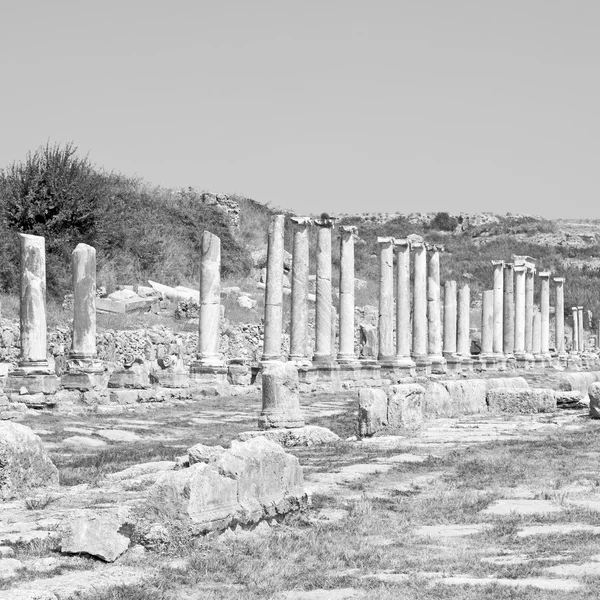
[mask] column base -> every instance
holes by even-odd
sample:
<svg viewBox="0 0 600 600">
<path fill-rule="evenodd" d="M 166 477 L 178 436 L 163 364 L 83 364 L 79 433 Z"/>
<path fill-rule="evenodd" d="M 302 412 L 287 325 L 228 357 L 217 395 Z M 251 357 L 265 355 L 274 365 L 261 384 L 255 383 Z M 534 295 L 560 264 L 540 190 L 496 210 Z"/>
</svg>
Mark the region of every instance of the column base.
<svg viewBox="0 0 600 600">
<path fill-rule="evenodd" d="M 517 368 L 515 356 L 512 354 L 505 354 L 504 356 L 506 364 L 506 370 L 508 371 L 512 371 L 516 369 Z"/>
<path fill-rule="evenodd" d="M 85 391 L 106 389 L 108 382 L 107 368 L 104 362 L 93 357 L 88 357 L 81 355 L 71 354 L 67 362 L 66 371 L 61 378 L 61 387 L 65 389 Z"/>
<path fill-rule="evenodd" d="M 447 366 L 447 371 L 453 373 L 461 373 L 463 369 L 463 363 L 461 358 L 455 355 L 448 355 L 445 357 Z"/>
<path fill-rule="evenodd" d="M 495 359 L 496 361 L 496 369 L 499 371 L 506 371 L 507 369 L 507 360 L 504 354 L 497 354 Z"/>
<path fill-rule="evenodd" d="M 47 361 L 45 364 L 46 368 L 41 364 L 34 366 L 28 365 L 9 372 L 4 387 L 4 393 L 19 393 L 24 387 L 29 395 L 41 393 L 48 395 L 53 394 L 58 391 L 60 382 L 58 376 L 50 370 Z"/>
<path fill-rule="evenodd" d="M 532 354 L 528 353 L 520 353 L 515 355 L 516 363 L 518 369 L 531 369 L 534 362 L 534 358 Z"/>
<path fill-rule="evenodd" d="M 431 363 L 431 374 L 445 374 L 447 371 L 447 366 L 446 359 L 441 355 L 430 355 L 429 359 Z"/>
<path fill-rule="evenodd" d="M 381 368 L 380 373 L 382 379 L 390 379 L 393 383 L 397 383 L 403 379 L 414 376 L 416 370 L 414 364 L 411 359 L 403 360 L 395 357 L 393 361 L 380 361 L 379 364 Z"/>
<path fill-rule="evenodd" d="M 430 359 L 428 355 L 412 355 L 412 358 L 415 364 L 416 375 L 430 375 L 432 371 L 431 370 L 432 365 Z"/>
<path fill-rule="evenodd" d="M 207 366 L 199 361 L 195 361 L 190 365 L 189 372 L 189 379 L 195 382 L 209 383 L 224 384 L 228 384 L 228 370 L 225 365 L 215 366 Z"/>
<path fill-rule="evenodd" d="M 336 362 L 340 365 L 344 364 L 350 364 L 348 365 L 356 364 L 358 361 L 357 357 L 353 354 L 343 354 L 339 353 L 336 358 Z"/>
<path fill-rule="evenodd" d="M 469 372 L 473 372 L 474 369 L 473 360 L 471 357 L 465 356 L 461 356 L 457 358 L 459 358 L 461 362 L 461 371 L 464 373 Z"/>
<path fill-rule="evenodd" d="M 318 390 L 322 391 L 331 392 L 341 391 L 342 387 L 340 377 L 341 367 L 334 363 L 314 363 L 309 366 L 303 366 L 298 369 L 299 384 L 301 391 L 314 391 Z"/>
<path fill-rule="evenodd" d="M 336 361 L 334 359 L 333 355 L 329 354 L 325 355 L 326 354 L 314 354 L 312 361 L 313 366 L 332 366 L 336 365 Z"/>
<path fill-rule="evenodd" d="M 480 360 L 484 365 L 484 370 L 498 370 L 498 357 L 493 354 L 480 354 Z"/>
</svg>

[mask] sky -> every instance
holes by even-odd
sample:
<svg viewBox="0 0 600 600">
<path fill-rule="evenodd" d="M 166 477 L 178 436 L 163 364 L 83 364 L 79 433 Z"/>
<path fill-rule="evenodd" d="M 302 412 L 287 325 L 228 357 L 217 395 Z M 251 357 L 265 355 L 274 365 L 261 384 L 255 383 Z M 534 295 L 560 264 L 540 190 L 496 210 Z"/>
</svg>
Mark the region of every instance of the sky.
<svg viewBox="0 0 600 600">
<path fill-rule="evenodd" d="M 0 40 L 0 168 L 47 142 L 72 142 L 99 167 L 141 177 L 153 184 L 239 194 L 299 213 L 380 212 L 481 212 L 541 214 L 546 217 L 598 218 L 600 138 L 600 3 L 596 0 L 276 0 L 143 0 L 90 2 L 85 0 L 35 0 L 4 4 Z"/>
</svg>

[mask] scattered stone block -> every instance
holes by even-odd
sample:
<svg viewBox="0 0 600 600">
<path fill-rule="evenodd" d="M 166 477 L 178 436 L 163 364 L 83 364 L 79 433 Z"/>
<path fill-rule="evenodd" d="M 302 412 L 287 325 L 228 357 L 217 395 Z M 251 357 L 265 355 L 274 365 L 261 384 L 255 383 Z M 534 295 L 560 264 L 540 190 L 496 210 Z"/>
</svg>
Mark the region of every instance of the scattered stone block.
<svg viewBox="0 0 600 600">
<path fill-rule="evenodd" d="M 589 403 L 589 416 L 593 419 L 600 419 L 600 383 L 595 382 L 590 385 L 588 389 Z"/>
<path fill-rule="evenodd" d="M 383 390 L 370 388 L 360 388 L 358 395 L 358 435 L 362 437 L 372 435 L 386 426 L 388 417 L 387 396 Z"/>
<path fill-rule="evenodd" d="M 446 387 L 441 383 L 434 381 L 430 381 L 425 386 L 426 392 L 424 396 L 423 414 L 425 418 L 432 418 L 451 417 L 458 416 L 457 408 L 452 401 L 452 398 Z"/>
<path fill-rule="evenodd" d="M 134 389 L 117 389 L 113 390 L 110 390 L 110 402 L 123 405 L 130 404 L 134 404 L 138 402 L 139 396 L 138 390 Z"/>
<path fill-rule="evenodd" d="M 114 370 L 109 379 L 108 388 L 122 388 L 145 389 L 150 388 L 150 375 L 148 366 L 139 362 L 134 362 L 129 366 L 124 366 Z"/>
<path fill-rule="evenodd" d="M 557 403 L 557 407 L 560 409 L 578 409 L 587 408 L 587 404 L 583 400 L 583 395 L 579 390 L 571 391 L 557 390 L 559 391 L 555 391 L 555 395 Z"/>
<path fill-rule="evenodd" d="M 423 409 L 425 390 L 423 386 L 416 384 L 400 384 L 391 386 L 388 391 L 387 406 L 387 427 L 396 428 L 410 429 L 412 430 L 421 428 L 423 424 Z"/>
<path fill-rule="evenodd" d="M 298 369 L 291 363 L 276 362 L 268 365 L 264 370 L 262 376 L 262 410 L 258 424 L 259 429 L 303 427 L 304 421 L 299 403 L 299 386 Z"/>
<path fill-rule="evenodd" d="M 197 463 L 207 463 L 219 456 L 222 453 L 226 450 L 221 446 L 209 446 L 199 443 L 188 449 L 188 458 L 190 466 Z"/>
<path fill-rule="evenodd" d="M 98 448 L 107 446 L 106 442 L 102 440 L 87 437 L 83 436 L 70 436 L 72 437 L 65 438 L 62 443 L 68 446 L 78 448 Z"/>
<path fill-rule="evenodd" d="M 492 413 L 525 414 L 529 414 L 553 412 L 557 410 L 556 398 L 553 390 L 549 389 L 506 389 L 498 388 L 487 391 L 487 401 L 489 409 Z"/>
<path fill-rule="evenodd" d="M 19 560 L 12 558 L 0 558 L 0 580 L 5 579 L 11 578 L 15 576 L 19 570 L 23 569 L 23 563 Z"/>
<path fill-rule="evenodd" d="M 48 456 L 41 440 L 30 428 L 19 424 L 6 421 L 1 421 L 0 426 L 0 499 L 5 500 L 24 496 L 31 492 L 54 488 L 58 486 L 58 471 Z"/>
<path fill-rule="evenodd" d="M 239 441 L 245 441 L 260 436 L 277 443 L 284 447 L 305 446 L 309 447 L 330 444 L 340 441 L 339 437 L 327 428 L 316 426 L 304 426 L 304 427 L 288 429 L 273 429 L 261 431 L 250 431 L 240 433 L 238 437 Z"/>
</svg>

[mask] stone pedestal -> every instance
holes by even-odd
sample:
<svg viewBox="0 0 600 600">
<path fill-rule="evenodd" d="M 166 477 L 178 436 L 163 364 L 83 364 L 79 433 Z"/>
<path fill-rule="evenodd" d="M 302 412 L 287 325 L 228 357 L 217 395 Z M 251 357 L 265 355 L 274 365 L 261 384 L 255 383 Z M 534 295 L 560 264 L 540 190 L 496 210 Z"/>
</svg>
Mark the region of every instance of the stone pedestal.
<svg viewBox="0 0 600 600">
<path fill-rule="evenodd" d="M 440 291 L 440 252 L 443 251 L 443 247 L 433 245 L 428 248 L 429 254 L 429 258 L 427 284 L 427 307 L 428 329 L 428 354 L 431 365 L 432 373 L 446 373 L 446 361 L 442 354 L 441 302 Z"/>
<path fill-rule="evenodd" d="M 427 374 L 431 372 L 431 363 L 427 354 L 427 260 L 425 244 L 421 241 L 413 241 L 412 246 L 414 250 L 413 306 L 412 357 L 416 367 L 416 371 L 420 374 Z"/>
<path fill-rule="evenodd" d="M 59 380 L 50 367 L 46 353 L 46 309 L 45 304 L 46 294 L 45 242 L 44 237 L 26 234 L 19 234 L 20 242 L 21 275 L 20 286 L 20 329 L 21 351 L 17 369 L 9 372 L 4 389 L 5 393 L 18 392 L 24 387 L 31 394 L 39 393 L 52 394 L 58 389 Z"/>
<path fill-rule="evenodd" d="M 290 359 L 298 364 L 308 363 L 310 359 L 307 350 L 309 346 L 308 321 L 308 292 L 309 270 L 309 227 L 312 222 L 310 218 L 291 217 L 290 219 L 295 226 L 293 234 L 293 247 L 291 295 L 290 330 Z"/>
<path fill-rule="evenodd" d="M 394 243 L 396 250 L 396 265 L 397 271 L 396 286 L 396 359 L 397 365 L 401 373 L 405 376 L 413 376 L 416 371 L 415 364 L 410 355 L 410 341 L 411 337 L 410 322 L 410 249 L 411 247 L 409 239 L 395 239 Z"/>
<path fill-rule="evenodd" d="M 354 239 L 358 228 L 351 226 L 341 226 L 340 231 L 340 270 L 339 293 L 339 350 L 336 361 L 340 364 L 353 364 L 357 362 L 354 346 L 355 291 L 354 262 Z"/>
<path fill-rule="evenodd" d="M 333 354 L 334 350 L 332 344 L 332 289 L 331 284 L 332 274 L 331 259 L 332 255 L 331 244 L 332 236 L 331 234 L 334 222 L 332 219 L 316 219 L 314 222 L 317 227 L 317 256 L 315 334 L 315 353 L 313 357 L 313 363 L 321 365 L 333 365 L 334 361 Z"/>
<path fill-rule="evenodd" d="M 301 427 L 305 424 L 299 402 L 299 384 L 298 371 L 292 363 L 274 362 L 265 367 L 262 374 L 262 410 L 258 422 L 259 429 L 284 428 L 294 428 Z"/>
<path fill-rule="evenodd" d="M 263 353 L 261 359 L 262 364 L 272 361 L 280 361 L 282 357 L 282 333 L 283 319 L 282 315 L 283 303 L 283 272 L 284 250 L 284 231 L 285 219 L 284 215 L 274 215 L 271 219 L 268 236 L 267 263 L 267 271 L 265 293 Z"/>
</svg>

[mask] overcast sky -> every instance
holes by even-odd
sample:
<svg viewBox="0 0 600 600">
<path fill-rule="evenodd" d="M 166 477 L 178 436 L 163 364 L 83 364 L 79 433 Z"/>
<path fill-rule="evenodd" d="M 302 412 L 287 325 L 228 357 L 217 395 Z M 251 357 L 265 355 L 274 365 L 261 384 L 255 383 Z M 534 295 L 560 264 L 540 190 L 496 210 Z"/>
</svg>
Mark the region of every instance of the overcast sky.
<svg viewBox="0 0 600 600">
<path fill-rule="evenodd" d="M 600 3 L 596 0 L 343 0 L 131 1 L 37 0 L 7 3 L 3 6 L 0 57 L 3 83 L 0 96 L 0 167 L 24 157 L 27 151 L 49 141 L 72 141 L 97 164 L 156 184 L 240 194 L 301 212 L 356 212 L 479 211 L 537 213 L 549 217 L 598 217 L 600 138 Z"/>
</svg>

